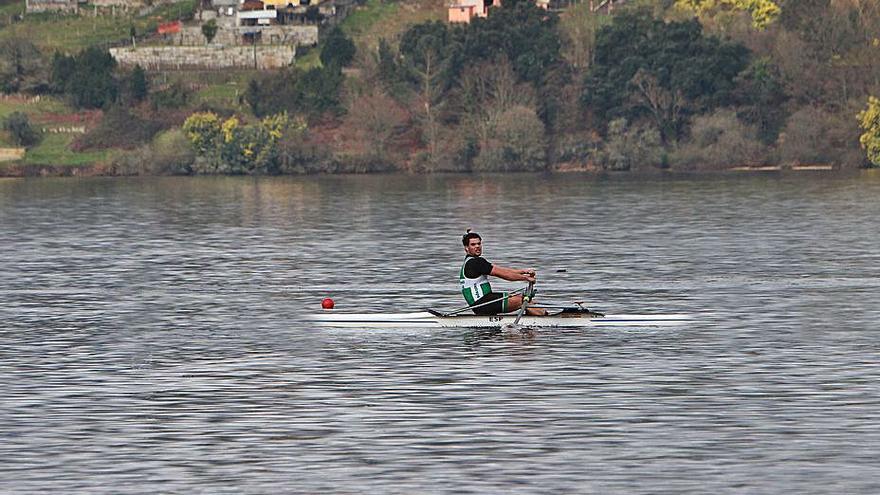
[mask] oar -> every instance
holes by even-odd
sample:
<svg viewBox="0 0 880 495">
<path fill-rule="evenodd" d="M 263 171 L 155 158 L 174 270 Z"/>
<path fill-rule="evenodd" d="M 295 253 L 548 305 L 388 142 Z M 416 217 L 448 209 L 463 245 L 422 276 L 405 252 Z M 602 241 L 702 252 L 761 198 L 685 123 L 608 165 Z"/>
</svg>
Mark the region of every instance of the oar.
<svg viewBox="0 0 880 495">
<path fill-rule="evenodd" d="M 524 292 L 521 306 L 514 322 L 513 327 L 519 324 L 521 318 L 526 310 L 533 293 L 534 282 L 530 282 L 527 290 Z"/>
</svg>

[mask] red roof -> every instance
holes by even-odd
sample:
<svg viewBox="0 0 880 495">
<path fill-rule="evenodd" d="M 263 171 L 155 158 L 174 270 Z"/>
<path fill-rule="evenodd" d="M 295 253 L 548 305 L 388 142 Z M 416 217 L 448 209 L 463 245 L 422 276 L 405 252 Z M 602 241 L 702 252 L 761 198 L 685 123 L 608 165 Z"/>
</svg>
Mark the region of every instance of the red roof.
<svg viewBox="0 0 880 495">
<path fill-rule="evenodd" d="M 264 10 L 264 2 L 257 0 L 245 0 L 245 2 L 240 6 L 240 10 L 244 11 L 251 10 Z"/>
<path fill-rule="evenodd" d="M 181 21 L 171 21 L 173 22 L 162 23 L 158 25 L 157 32 L 161 34 L 179 33 L 181 31 L 182 23 Z"/>
</svg>

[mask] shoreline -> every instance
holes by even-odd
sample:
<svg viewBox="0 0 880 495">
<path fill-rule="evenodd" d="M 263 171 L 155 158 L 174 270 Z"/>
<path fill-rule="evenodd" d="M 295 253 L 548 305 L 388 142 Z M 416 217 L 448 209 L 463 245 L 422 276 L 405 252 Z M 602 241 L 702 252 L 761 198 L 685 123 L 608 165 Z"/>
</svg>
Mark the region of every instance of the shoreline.
<svg viewBox="0 0 880 495">
<path fill-rule="evenodd" d="M 871 168 L 847 168 L 826 164 L 805 164 L 790 166 L 742 166 L 723 168 L 689 169 L 672 169 L 640 168 L 625 171 L 605 170 L 594 166 L 578 167 L 550 168 L 544 171 L 533 172 L 494 172 L 504 174 L 547 174 L 564 176 L 570 174 L 605 175 L 653 176 L 675 174 L 709 175 L 718 174 L 785 172 L 822 172 L 847 173 L 873 169 Z M 0 178 L 105 177 L 234 177 L 240 174 L 218 174 L 214 175 L 192 174 L 181 174 L 175 175 L 118 173 L 103 164 L 78 166 L 62 165 L 48 165 L 0 163 Z M 447 175 L 485 175 L 480 172 L 463 171 L 459 172 L 442 171 L 436 172 L 415 173 L 404 171 L 358 172 L 324 172 L 308 174 L 286 174 L 264 175 L 274 177 L 331 176 L 347 176 L 351 175 L 364 176 L 395 174 L 418 176 Z"/>
</svg>

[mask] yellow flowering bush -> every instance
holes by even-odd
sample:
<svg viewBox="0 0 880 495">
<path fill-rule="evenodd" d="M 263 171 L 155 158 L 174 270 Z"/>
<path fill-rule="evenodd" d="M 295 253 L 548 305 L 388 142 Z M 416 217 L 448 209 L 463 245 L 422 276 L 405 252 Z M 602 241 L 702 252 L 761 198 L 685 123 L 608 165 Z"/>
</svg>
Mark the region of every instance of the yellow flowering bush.
<svg viewBox="0 0 880 495">
<path fill-rule="evenodd" d="M 759 29 L 763 29 L 776 20 L 781 12 L 780 7 L 774 2 L 770 0 L 677 0 L 676 5 L 682 8 L 694 11 L 698 16 L 711 15 L 715 12 L 722 10 L 740 10 L 749 12 L 752 18 L 752 22 L 753 26 Z"/>
<path fill-rule="evenodd" d="M 244 124 L 235 116 L 222 120 L 215 114 L 208 111 L 192 114 L 185 122 L 183 128 L 185 134 L 201 159 L 201 166 L 196 169 L 203 173 L 229 173 L 234 174 L 257 173 L 268 173 L 272 171 L 277 145 L 288 127 L 289 119 L 286 113 L 282 113 L 265 117 L 260 122 L 253 124 Z M 295 120 L 296 128 L 305 127 L 305 120 Z"/>
<path fill-rule="evenodd" d="M 862 148 L 866 150 L 867 157 L 873 166 L 880 166 L 880 99 L 873 96 L 869 96 L 868 101 L 868 107 L 857 115 L 861 129 L 865 131 L 859 138 Z"/>
<path fill-rule="evenodd" d="M 183 125 L 183 130 L 185 135 L 189 140 L 198 154 L 205 154 L 215 149 L 219 143 L 221 126 L 219 117 L 215 114 L 211 112 L 199 112 L 193 114 L 187 118 Z"/>
<path fill-rule="evenodd" d="M 232 143 L 235 139 L 235 134 L 240 124 L 239 120 L 234 116 L 224 121 L 221 127 L 223 139 L 223 143 Z"/>
<path fill-rule="evenodd" d="M 275 115 L 268 116 L 262 119 L 261 124 L 270 139 L 276 142 L 283 136 L 283 133 L 289 123 L 289 119 L 286 111 Z"/>
</svg>

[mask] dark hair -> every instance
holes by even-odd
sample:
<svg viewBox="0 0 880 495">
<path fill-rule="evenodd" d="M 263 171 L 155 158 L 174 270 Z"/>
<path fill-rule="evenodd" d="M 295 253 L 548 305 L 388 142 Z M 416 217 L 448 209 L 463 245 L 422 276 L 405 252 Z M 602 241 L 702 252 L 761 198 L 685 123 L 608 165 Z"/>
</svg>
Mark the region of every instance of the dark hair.
<svg viewBox="0 0 880 495">
<path fill-rule="evenodd" d="M 479 234 L 468 229 L 466 232 L 466 234 L 462 236 L 462 242 L 465 247 L 469 246 L 469 241 L 474 238 L 481 239 L 481 237 Z"/>
</svg>

